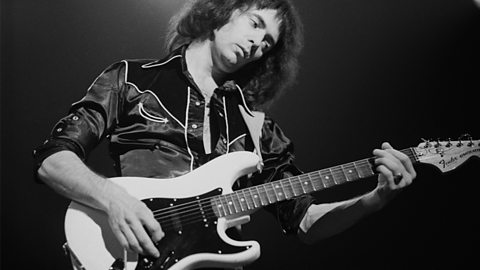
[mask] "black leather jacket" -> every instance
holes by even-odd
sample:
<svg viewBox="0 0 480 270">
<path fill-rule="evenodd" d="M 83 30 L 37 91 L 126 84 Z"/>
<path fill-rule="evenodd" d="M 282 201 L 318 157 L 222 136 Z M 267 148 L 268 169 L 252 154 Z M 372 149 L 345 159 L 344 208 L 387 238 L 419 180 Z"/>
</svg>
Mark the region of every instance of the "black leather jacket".
<svg viewBox="0 0 480 270">
<path fill-rule="evenodd" d="M 203 129 L 205 106 L 205 101 L 186 68 L 184 57 L 185 48 L 181 48 L 162 60 L 126 60 L 113 64 L 102 72 L 90 87 L 85 97 L 72 105 L 69 114 L 58 122 L 46 142 L 33 150 L 37 168 L 45 158 L 54 153 L 63 150 L 70 150 L 85 160 L 93 148 L 105 137 L 109 138 L 111 155 L 114 161 L 116 170 L 119 176 L 137 176 L 159 178 L 171 178 L 185 174 L 212 159 L 228 152 L 244 150 L 250 151 L 254 149 L 253 142 L 238 108 L 238 104 L 249 110 L 239 89 L 227 89 L 223 87 L 216 88 L 210 104 L 211 153 L 206 153 L 203 142 Z M 273 120 L 266 117 L 262 130 L 261 150 L 265 166 L 262 172 L 240 179 L 234 189 L 256 185 L 289 175 L 295 175 L 301 173 L 293 164 L 293 145 Z M 311 196 L 304 196 L 293 200 L 285 201 L 269 208 L 279 219 L 284 232 L 296 232 L 306 210 L 313 200 Z"/>
</svg>

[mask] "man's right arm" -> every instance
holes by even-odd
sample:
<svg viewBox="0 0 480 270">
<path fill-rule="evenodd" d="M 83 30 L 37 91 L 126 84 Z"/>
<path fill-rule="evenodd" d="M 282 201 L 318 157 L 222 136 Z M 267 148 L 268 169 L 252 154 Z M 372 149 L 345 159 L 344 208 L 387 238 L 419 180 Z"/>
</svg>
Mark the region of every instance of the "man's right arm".
<svg viewBox="0 0 480 270">
<path fill-rule="evenodd" d="M 112 230 L 122 246 L 139 253 L 152 255 L 158 257 L 159 253 L 152 241 L 159 241 L 164 235 L 159 224 L 154 218 L 152 212 L 148 209 L 144 203 L 128 194 L 122 187 L 97 174 L 90 170 L 76 154 L 70 151 L 60 151 L 51 155 L 44 160 L 38 170 L 38 175 L 40 179 L 61 195 L 78 202 L 100 210 L 106 213 Z M 150 238 L 144 228 L 148 230 L 152 237 Z"/>
</svg>

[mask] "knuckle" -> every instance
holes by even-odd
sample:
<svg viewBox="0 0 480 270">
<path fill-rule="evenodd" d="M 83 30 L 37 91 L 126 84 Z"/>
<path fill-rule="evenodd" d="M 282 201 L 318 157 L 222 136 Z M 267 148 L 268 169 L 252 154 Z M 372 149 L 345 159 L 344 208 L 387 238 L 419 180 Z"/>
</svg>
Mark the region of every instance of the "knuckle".
<svg viewBox="0 0 480 270">
<path fill-rule="evenodd" d="M 143 238 L 139 239 L 139 245 L 143 247 L 145 247 L 149 246 L 150 242 L 151 241 L 147 239 L 142 237 Z"/>
</svg>

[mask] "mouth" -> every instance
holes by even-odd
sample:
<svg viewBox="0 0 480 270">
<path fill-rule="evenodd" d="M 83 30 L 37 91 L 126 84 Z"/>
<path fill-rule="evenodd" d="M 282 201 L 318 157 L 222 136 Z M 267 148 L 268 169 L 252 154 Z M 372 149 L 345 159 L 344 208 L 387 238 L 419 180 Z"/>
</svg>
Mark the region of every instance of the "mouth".
<svg viewBox="0 0 480 270">
<path fill-rule="evenodd" d="M 248 51 L 243 47 L 242 46 L 237 44 L 237 45 L 240 49 L 242 53 L 242 57 L 246 59 L 249 58 L 250 54 L 249 51 Z"/>
</svg>

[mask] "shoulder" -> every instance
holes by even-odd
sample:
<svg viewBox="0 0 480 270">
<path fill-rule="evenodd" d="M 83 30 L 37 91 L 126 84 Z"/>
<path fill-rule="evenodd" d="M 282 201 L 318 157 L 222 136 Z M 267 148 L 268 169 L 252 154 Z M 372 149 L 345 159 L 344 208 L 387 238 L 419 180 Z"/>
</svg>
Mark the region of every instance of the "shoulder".
<svg viewBox="0 0 480 270">
<path fill-rule="evenodd" d="M 266 114 L 264 123 L 262 129 L 262 135 L 261 139 L 262 143 L 262 152 L 274 154 L 278 154 L 286 152 L 293 152 L 293 143 L 285 134 L 278 123 L 274 119 L 267 115 Z"/>
<path fill-rule="evenodd" d="M 149 84 L 157 78 L 161 77 L 161 74 L 167 74 L 167 78 L 169 73 L 177 73 L 182 70 L 183 60 L 183 56 L 180 54 L 172 54 L 168 56 L 161 59 L 129 59 L 120 61 L 125 65 L 125 78 L 126 82 L 129 82 L 139 86 L 145 84 L 145 83 Z"/>
<path fill-rule="evenodd" d="M 265 135 L 274 136 L 278 136 L 280 135 L 285 136 L 283 131 L 280 126 L 273 118 L 268 115 L 265 115 L 265 118 L 262 129 L 262 136 Z"/>
</svg>

